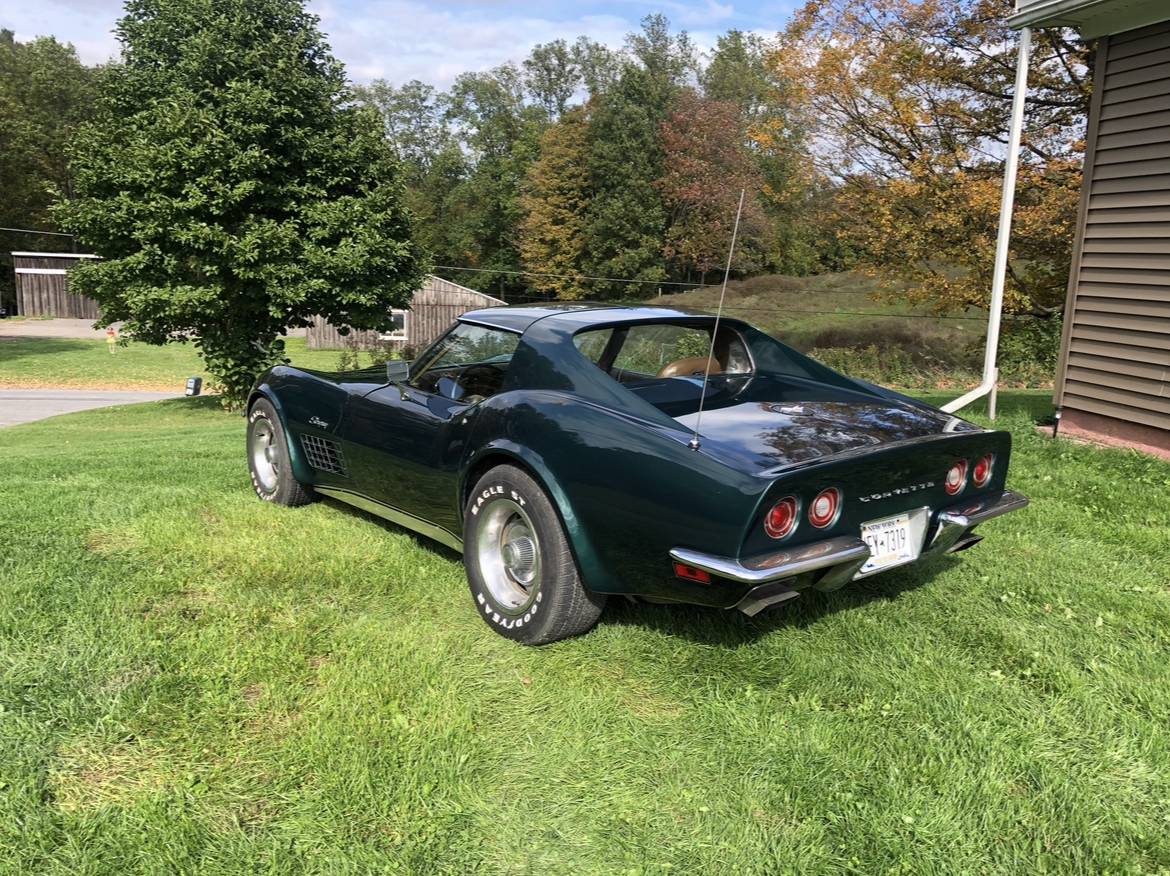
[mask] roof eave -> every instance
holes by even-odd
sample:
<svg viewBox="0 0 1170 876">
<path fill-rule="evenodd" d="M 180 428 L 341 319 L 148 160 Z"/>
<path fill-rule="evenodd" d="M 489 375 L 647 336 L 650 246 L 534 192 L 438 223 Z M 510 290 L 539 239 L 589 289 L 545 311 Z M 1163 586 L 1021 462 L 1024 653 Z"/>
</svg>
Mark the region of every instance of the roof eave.
<svg viewBox="0 0 1170 876">
<path fill-rule="evenodd" d="M 1138 28 L 1166 20 L 1170 14 L 1160 0 L 1046 0 L 1030 4 L 1007 19 L 1008 25 L 1016 30 L 1025 27 L 1075 27 L 1086 40 Z"/>
</svg>

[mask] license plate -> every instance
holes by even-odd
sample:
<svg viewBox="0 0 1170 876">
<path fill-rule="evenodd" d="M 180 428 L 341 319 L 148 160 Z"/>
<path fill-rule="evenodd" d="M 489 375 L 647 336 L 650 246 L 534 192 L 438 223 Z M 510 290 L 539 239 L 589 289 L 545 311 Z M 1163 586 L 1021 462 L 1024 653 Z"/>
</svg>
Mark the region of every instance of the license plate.
<svg viewBox="0 0 1170 876">
<path fill-rule="evenodd" d="M 870 548 L 871 556 L 858 572 L 859 576 L 911 562 L 918 558 L 923 538 L 922 511 L 913 511 L 864 523 L 861 526 L 861 537 Z"/>
</svg>

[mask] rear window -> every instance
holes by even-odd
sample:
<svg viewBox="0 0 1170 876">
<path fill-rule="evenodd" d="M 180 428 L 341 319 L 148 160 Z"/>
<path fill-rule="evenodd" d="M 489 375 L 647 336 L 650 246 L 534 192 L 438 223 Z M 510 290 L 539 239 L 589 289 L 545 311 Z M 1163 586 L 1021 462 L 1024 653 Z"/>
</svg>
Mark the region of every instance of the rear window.
<svg viewBox="0 0 1170 876">
<path fill-rule="evenodd" d="M 722 327 L 712 356 L 711 327 L 669 323 L 654 323 L 583 331 L 574 336 L 574 343 L 584 356 L 622 383 L 640 380 L 700 377 L 706 372 L 710 356 L 710 374 L 715 375 L 750 374 L 751 360 L 743 340 L 730 328 Z"/>
</svg>

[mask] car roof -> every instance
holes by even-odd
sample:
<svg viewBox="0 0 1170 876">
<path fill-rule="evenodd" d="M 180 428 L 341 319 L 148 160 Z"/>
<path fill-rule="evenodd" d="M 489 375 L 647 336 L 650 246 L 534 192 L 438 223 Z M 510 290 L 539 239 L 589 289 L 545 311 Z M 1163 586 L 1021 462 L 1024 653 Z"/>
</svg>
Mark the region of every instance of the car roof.
<svg viewBox="0 0 1170 876">
<path fill-rule="evenodd" d="M 684 318 L 715 318 L 711 314 L 700 311 L 660 306 L 575 303 L 552 303 L 544 305 L 501 306 L 469 311 L 458 317 L 461 321 L 523 333 L 535 322 L 547 319 L 560 327 L 578 330 L 594 325 L 604 325 Z"/>
</svg>

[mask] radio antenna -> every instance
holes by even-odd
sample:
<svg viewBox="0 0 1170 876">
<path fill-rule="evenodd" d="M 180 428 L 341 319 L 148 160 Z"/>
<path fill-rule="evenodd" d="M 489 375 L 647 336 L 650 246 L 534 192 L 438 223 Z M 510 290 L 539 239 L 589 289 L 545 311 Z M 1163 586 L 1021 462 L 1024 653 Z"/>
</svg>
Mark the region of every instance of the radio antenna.
<svg viewBox="0 0 1170 876">
<path fill-rule="evenodd" d="M 698 450 L 701 446 L 699 435 L 700 426 L 715 347 L 724 301 L 745 195 L 745 189 L 741 188 L 741 192 L 737 209 L 719 300 L 716 316 L 711 335 L 711 342 L 705 368 L 698 409 L 695 421 L 693 436 L 688 445 L 692 450 Z"/>
</svg>

